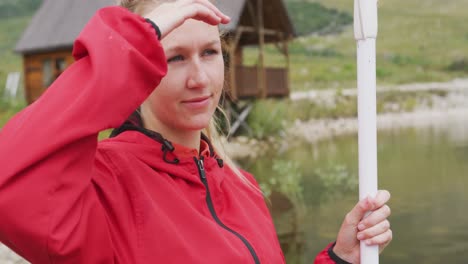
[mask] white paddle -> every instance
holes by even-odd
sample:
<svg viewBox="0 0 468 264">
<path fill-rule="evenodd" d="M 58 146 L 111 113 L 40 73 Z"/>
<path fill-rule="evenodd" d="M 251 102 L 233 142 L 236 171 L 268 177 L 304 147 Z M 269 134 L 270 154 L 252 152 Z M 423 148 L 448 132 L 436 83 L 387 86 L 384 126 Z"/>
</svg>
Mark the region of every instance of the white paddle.
<svg viewBox="0 0 468 264">
<path fill-rule="evenodd" d="M 376 100 L 376 41 L 378 28 L 377 11 L 377 0 L 355 0 L 354 5 L 354 28 L 355 38 L 357 42 L 357 74 L 358 96 L 358 113 L 359 131 L 358 135 L 359 149 L 359 199 L 361 200 L 370 195 L 374 197 L 377 192 L 377 123 Z M 379 264 L 379 250 L 378 246 L 368 246 L 361 242 L 361 264 Z"/>
</svg>

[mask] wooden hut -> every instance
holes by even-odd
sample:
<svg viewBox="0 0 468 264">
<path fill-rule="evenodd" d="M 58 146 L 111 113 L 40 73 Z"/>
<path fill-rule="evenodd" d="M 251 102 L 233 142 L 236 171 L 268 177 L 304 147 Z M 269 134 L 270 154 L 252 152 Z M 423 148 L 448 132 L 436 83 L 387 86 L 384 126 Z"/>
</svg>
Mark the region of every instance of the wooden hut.
<svg viewBox="0 0 468 264">
<path fill-rule="evenodd" d="M 31 103 L 38 99 L 51 83 L 64 71 L 66 67 L 73 63 L 72 50 L 73 42 L 87 22 L 99 8 L 114 4 L 114 0 L 62 0 L 58 1 L 54 0 L 43 0 L 42 4 L 32 19 L 29 25 L 16 45 L 15 51 L 23 55 L 23 63 L 25 95 L 27 102 Z"/>
<path fill-rule="evenodd" d="M 229 68 L 226 74 L 226 83 L 229 89 L 231 100 L 287 96 L 289 92 L 288 75 L 288 42 L 295 34 L 286 9 L 282 0 L 217 0 L 216 3 L 222 11 L 229 15 L 232 19 L 230 24 L 221 26 L 221 30 L 225 33 L 227 60 Z M 115 4 L 114 0 L 62 0 L 58 1 L 50 0 L 44 0 L 22 37 L 18 42 L 15 51 L 23 55 L 24 67 L 25 93 L 27 101 L 32 104 L 73 60 L 71 55 L 73 42 L 92 15 L 100 8 Z M 286 66 L 279 68 L 266 67 L 264 63 L 264 46 L 268 43 L 274 43 L 285 56 Z M 243 48 L 254 45 L 258 47 L 258 63 L 254 66 L 243 66 Z"/>
<path fill-rule="evenodd" d="M 282 0 L 238 0 L 234 1 L 226 0 L 222 1 L 218 0 L 217 4 L 221 10 L 227 13 L 232 19 L 231 23 L 220 28 L 226 33 L 226 39 L 228 58 L 228 72 L 226 80 L 229 86 L 230 95 L 233 100 L 270 97 L 283 97 L 289 95 L 289 83 L 288 79 L 289 64 L 288 43 L 295 35 L 294 29 L 284 4 Z M 269 67 L 264 63 L 265 59 L 264 46 L 269 43 L 275 44 L 278 49 L 285 57 L 285 65 L 282 67 Z M 253 66 L 245 66 L 243 63 L 243 49 L 249 46 L 257 46 L 258 54 L 257 65 Z"/>
</svg>

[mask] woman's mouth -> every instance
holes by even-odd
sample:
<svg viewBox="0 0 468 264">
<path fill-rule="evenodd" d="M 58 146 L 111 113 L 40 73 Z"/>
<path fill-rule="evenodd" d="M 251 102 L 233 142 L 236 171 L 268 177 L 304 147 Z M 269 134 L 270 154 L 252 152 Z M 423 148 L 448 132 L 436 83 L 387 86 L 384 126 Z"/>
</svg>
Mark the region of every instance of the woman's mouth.
<svg viewBox="0 0 468 264">
<path fill-rule="evenodd" d="M 194 109 L 198 109 L 207 107 L 210 103 L 211 96 L 204 96 L 200 97 L 197 97 L 182 101 L 183 104 L 188 107 Z"/>
</svg>

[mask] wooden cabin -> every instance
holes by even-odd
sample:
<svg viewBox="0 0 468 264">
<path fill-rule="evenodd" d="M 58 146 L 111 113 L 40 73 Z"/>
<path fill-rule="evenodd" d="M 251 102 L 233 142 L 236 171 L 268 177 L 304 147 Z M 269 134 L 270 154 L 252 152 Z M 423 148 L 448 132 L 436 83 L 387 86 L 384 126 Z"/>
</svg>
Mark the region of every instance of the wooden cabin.
<svg viewBox="0 0 468 264">
<path fill-rule="evenodd" d="M 234 100 L 271 97 L 284 97 L 289 95 L 289 64 L 288 43 L 296 35 L 283 0 L 238 0 L 234 1 L 230 0 L 218 0 L 217 4 L 220 9 L 228 14 L 232 20 L 230 24 L 221 26 L 221 30 L 226 34 L 225 38 L 227 46 L 226 52 L 228 53 L 228 72 L 226 78 L 231 97 Z M 268 67 L 265 63 L 265 56 L 264 49 L 266 44 L 274 44 L 285 57 L 286 62 L 284 67 Z M 256 46 L 258 51 L 257 65 L 253 66 L 245 66 L 243 60 L 243 49 L 250 46 Z"/>
<path fill-rule="evenodd" d="M 225 37 L 228 70 L 226 74 L 226 84 L 233 101 L 244 99 L 287 96 L 289 92 L 288 72 L 289 62 L 282 68 L 266 67 L 264 63 L 264 46 L 269 43 L 275 43 L 288 62 L 288 42 L 295 34 L 286 9 L 282 0 L 217 0 L 216 3 L 222 11 L 229 15 L 232 19 L 231 23 L 221 27 Z M 116 4 L 113 0 L 62 0 L 58 1 L 50 0 L 44 0 L 17 44 L 15 51 L 22 54 L 24 67 L 25 95 L 28 103 L 34 102 L 61 73 L 73 62 L 72 51 L 73 42 L 87 22 L 99 8 Z M 243 49 L 248 46 L 258 46 L 258 63 L 254 66 L 243 66 Z"/>
<path fill-rule="evenodd" d="M 72 56 L 72 47 L 74 41 L 87 22 L 99 8 L 113 4 L 114 0 L 82 0 L 78 1 L 68 0 L 44 0 L 42 4 L 32 19 L 29 25 L 16 45 L 15 51 L 23 55 L 23 64 L 25 95 L 27 102 L 31 103 L 38 99 L 47 88 L 74 60 Z"/>
</svg>

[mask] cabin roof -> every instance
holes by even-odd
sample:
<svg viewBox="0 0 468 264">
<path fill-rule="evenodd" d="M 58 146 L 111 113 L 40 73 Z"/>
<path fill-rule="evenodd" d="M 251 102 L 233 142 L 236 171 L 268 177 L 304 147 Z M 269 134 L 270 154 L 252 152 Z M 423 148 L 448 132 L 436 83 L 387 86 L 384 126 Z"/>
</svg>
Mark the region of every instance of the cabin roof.
<svg viewBox="0 0 468 264">
<path fill-rule="evenodd" d="M 44 0 L 42 4 L 34 16 L 15 47 L 16 52 L 25 54 L 71 48 L 75 40 L 88 21 L 98 9 L 107 6 L 115 5 L 115 0 L 62 0 L 58 1 L 54 0 Z M 231 22 L 226 25 L 222 25 L 220 29 L 227 32 L 234 32 L 238 26 L 251 26 L 255 25 L 255 15 L 250 12 L 249 6 L 255 8 L 258 0 L 216 0 L 217 6 L 224 12 L 231 17 Z M 295 36 L 295 32 L 283 2 L 283 0 L 263 0 L 264 4 L 263 8 L 264 16 L 264 27 L 268 29 L 272 29 L 283 32 L 288 36 Z M 255 35 L 251 33 L 242 37 L 240 44 L 245 45 L 257 43 Z M 267 42 L 277 40 L 270 37 L 265 37 Z"/>
<path fill-rule="evenodd" d="M 115 3 L 113 0 L 82 0 L 78 1 L 74 0 L 44 0 L 42 4 L 32 19 L 16 46 L 15 51 L 21 53 L 26 53 L 60 49 L 70 48 L 76 38 L 89 20 L 99 8 L 111 5 Z"/>
</svg>

